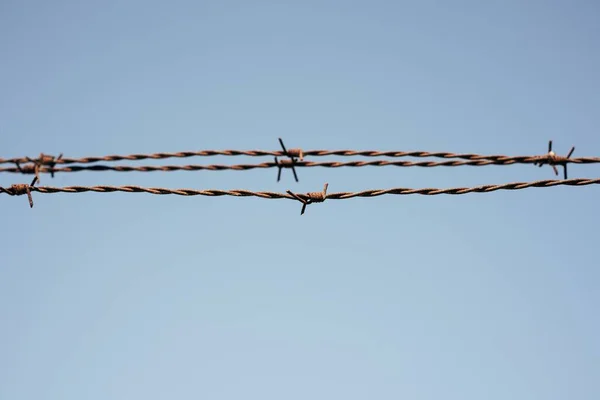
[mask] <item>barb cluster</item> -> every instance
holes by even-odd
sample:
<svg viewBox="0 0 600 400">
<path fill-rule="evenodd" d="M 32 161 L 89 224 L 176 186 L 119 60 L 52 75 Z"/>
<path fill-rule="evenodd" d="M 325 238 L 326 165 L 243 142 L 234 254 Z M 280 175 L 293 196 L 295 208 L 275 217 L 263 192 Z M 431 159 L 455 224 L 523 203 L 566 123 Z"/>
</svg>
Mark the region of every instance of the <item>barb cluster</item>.
<svg viewBox="0 0 600 400">
<path fill-rule="evenodd" d="M 521 156 L 488 155 L 417 151 L 407 152 L 396 151 L 348 150 L 312 150 L 304 151 L 299 148 L 287 149 L 281 138 L 278 139 L 282 150 L 274 151 L 252 150 L 210 150 L 169 153 L 114 155 L 100 157 L 66 158 L 61 153 L 58 157 L 42 154 L 37 158 L 28 157 L 7 159 L 0 159 L 0 164 L 12 164 L 16 166 L 0 168 L 0 172 L 31 174 L 36 175 L 30 184 L 16 184 L 6 188 L 0 187 L 0 193 L 16 196 L 27 194 L 31 208 L 33 207 L 32 192 L 48 193 L 117 192 L 138 193 L 142 192 L 159 195 L 204 196 L 227 196 L 246 197 L 251 196 L 269 199 L 292 199 L 302 203 L 301 215 L 305 213 L 307 205 L 331 199 L 346 199 L 356 197 L 375 197 L 387 194 L 401 195 L 416 194 L 426 195 L 479 193 L 500 190 L 514 190 L 532 187 L 550 187 L 559 185 L 582 186 L 600 183 L 600 179 L 568 179 L 567 168 L 569 163 L 582 164 L 600 163 L 600 157 L 571 158 L 576 147 L 572 147 L 566 156 L 557 156 L 552 149 L 552 141 L 549 142 L 547 155 Z M 135 186 L 73 186 L 60 188 L 34 186 L 40 179 L 40 174 L 49 173 L 52 177 L 58 172 L 100 171 L 137 172 L 172 171 L 213 171 L 232 170 L 241 171 L 255 169 L 278 168 L 277 181 L 280 181 L 283 168 L 291 169 L 296 182 L 299 181 L 296 168 L 313 167 L 338 168 L 343 167 L 389 166 L 404 167 L 442 167 L 508 165 L 531 164 L 541 167 L 545 165 L 550 165 L 558 176 L 558 166 L 563 167 L 564 180 L 547 180 L 531 182 L 518 182 L 499 185 L 490 185 L 468 188 L 435 189 L 431 188 L 417 189 L 401 188 L 370 190 L 359 192 L 341 192 L 327 194 L 328 184 L 325 184 L 323 191 L 298 194 L 289 190 L 285 193 L 265 192 L 256 192 L 245 190 L 209 190 L 146 188 Z M 198 165 L 131 166 L 121 165 L 85 165 L 99 162 L 136 161 L 149 159 L 158 160 L 173 158 L 188 158 L 196 156 L 248 156 L 252 157 L 273 156 L 275 161 L 255 164 L 218 165 L 220 164 Z M 342 162 L 334 161 L 317 162 L 304 160 L 305 156 L 384 157 L 397 158 L 406 157 L 447 159 L 447 161 L 405 161 L 387 160 L 353 161 Z"/>
</svg>

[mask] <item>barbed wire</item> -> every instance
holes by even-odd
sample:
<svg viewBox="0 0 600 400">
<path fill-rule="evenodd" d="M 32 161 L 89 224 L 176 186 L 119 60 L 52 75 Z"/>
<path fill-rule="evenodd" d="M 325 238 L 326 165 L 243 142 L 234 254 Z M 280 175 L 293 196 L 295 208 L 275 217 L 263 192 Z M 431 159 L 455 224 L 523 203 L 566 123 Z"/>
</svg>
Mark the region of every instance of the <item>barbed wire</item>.
<svg viewBox="0 0 600 400">
<path fill-rule="evenodd" d="M 105 165 L 54 167 L 47 167 L 36 164 L 29 164 L 22 166 L 0 168 L 0 172 L 30 174 L 35 174 L 37 178 L 42 173 L 50 173 L 53 177 L 55 173 L 89 171 L 146 172 L 201 171 L 223 171 L 228 170 L 241 171 L 257 169 L 279 168 L 277 180 L 280 180 L 282 169 L 287 168 L 293 170 L 296 181 L 299 181 L 295 169 L 297 167 L 320 167 L 331 168 L 354 167 L 354 168 L 371 166 L 380 167 L 388 166 L 405 167 L 443 167 L 476 166 L 530 164 L 541 166 L 545 164 L 552 165 L 557 176 L 556 164 L 564 167 L 564 179 L 568 178 L 566 167 L 567 163 L 559 160 L 548 161 L 546 156 L 532 158 L 526 162 L 520 163 L 513 160 L 479 160 L 465 161 L 453 160 L 441 162 L 429 161 L 416 162 L 406 161 L 391 161 L 385 160 L 338 162 L 319 162 L 290 160 L 286 159 L 256 164 L 247 164 L 225 165 L 216 164 L 204 165 L 177 165 L 155 166 L 113 166 Z M 570 162 L 582 164 L 587 162 L 571 158 Z"/>
<path fill-rule="evenodd" d="M 284 155 L 282 151 L 242 150 L 202 150 L 200 151 L 190 151 L 166 153 L 138 154 L 97 156 L 90 157 L 72 158 L 63 157 L 54 159 L 54 164 L 85 164 L 98 162 L 135 161 L 152 159 L 153 160 L 159 160 L 171 158 L 186 158 L 200 156 L 200 157 L 217 156 L 280 156 Z M 35 161 L 36 159 L 28 157 L 21 157 L 19 158 L 7 158 L 9 159 L 0 158 L 0 164 L 23 163 Z M 48 154 L 43 156 L 48 157 Z"/>
<path fill-rule="evenodd" d="M 18 158 L 0 158 L 0 164 L 21 164 L 29 162 L 37 163 L 41 165 L 52 166 L 64 164 L 88 164 L 102 161 L 106 162 L 152 160 L 161 160 L 171 158 L 179 158 L 221 156 L 243 156 L 256 157 L 265 156 L 280 157 L 285 156 L 301 160 L 307 156 L 321 157 L 326 156 L 341 156 L 350 157 L 354 156 L 399 158 L 404 157 L 427 158 L 460 159 L 475 161 L 486 160 L 496 161 L 501 165 L 520 163 L 531 164 L 542 158 L 551 156 L 562 162 L 583 164 L 600 163 L 600 157 L 584 157 L 572 159 L 558 156 L 552 152 L 552 141 L 550 141 L 548 154 L 540 156 L 530 156 L 485 155 L 469 153 L 436 152 L 418 151 L 387 151 L 365 150 L 310 150 L 304 151 L 298 148 L 287 150 L 281 139 L 279 139 L 282 149 L 274 151 L 258 150 L 209 150 L 174 152 L 166 152 L 147 154 L 113 155 L 75 158 L 67 158 L 60 155 L 56 157 L 42 153 L 39 158 L 22 157 Z M 575 150 L 573 146 L 569 155 Z"/>
<path fill-rule="evenodd" d="M 25 158 L 27 165 L 21 166 L 20 160 L 12 159 L 17 167 L 0 168 L 0 172 L 35 174 L 38 179 L 40 173 L 50 173 L 53 177 L 55 172 L 104 171 L 133 172 L 131 171 L 146 172 L 161 171 L 165 172 L 176 171 L 191 171 L 208 170 L 212 171 L 231 170 L 236 170 L 240 171 L 261 168 L 272 168 L 277 167 L 279 170 L 277 180 L 280 180 L 282 168 L 292 168 L 296 182 L 298 178 L 295 167 L 325 167 L 330 168 L 375 166 L 420 167 L 435 167 L 444 166 L 448 167 L 497 165 L 530 164 L 542 166 L 547 164 L 552 167 L 556 175 L 559 175 L 556 166 L 562 166 L 564 170 L 564 179 L 567 179 L 567 165 L 571 163 L 580 164 L 600 163 L 600 158 L 596 157 L 576 158 L 570 158 L 575 149 L 573 146 L 566 157 L 556 155 L 552 150 L 552 141 L 549 141 L 548 154 L 540 156 L 485 156 L 470 154 L 415 152 L 395 152 L 394 155 L 441 156 L 472 158 L 464 161 L 454 160 L 441 162 L 429 161 L 418 162 L 377 160 L 373 161 L 327 162 L 321 162 L 303 161 L 304 155 L 312 152 L 304 152 L 300 149 L 287 149 L 280 137 L 279 141 L 283 150 L 279 152 L 252 151 L 248 152 L 231 150 L 219 151 L 208 150 L 200 153 L 206 155 L 222 154 L 226 151 L 228 155 L 251 154 L 283 154 L 289 158 L 280 160 L 275 155 L 273 163 L 222 165 L 215 164 L 209 165 L 178 165 L 156 166 L 109 166 L 105 165 L 56 167 L 60 163 L 68 163 L 73 160 L 81 162 L 95 162 L 99 158 L 73 159 L 62 158 L 62 154 L 57 157 L 41 154 L 38 159 Z M 198 153 L 186 152 L 184 153 L 159 153 L 152 155 L 109 156 L 103 157 L 103 160 L 157 158 L 165 158 L 174 154 L 185 156 Z M 331 154 L 367 154 L 371 156 L 378 154 L 389 154 L 389 152 L 361 152 L 346 150 L 338 151 L 319 151 Z"/>
<path fill-rule="evenodd" d="M 465 161 L 453 160 L 440 162 L 432 161 L 423 161 L 419 162 L 378 160 L 371 161 L 327 162 L 297 161 L 292 163 L 286 159 L 275 162 L 267 162 L 255 164 L 245 164 L 223 165 L 219 164 L 197 165 L 175 165 L 153 166 L 115 166 L 103 165 L 55 167 L 40 167 L 37 172 L 46 173 L 92 171 L 141 172 L 153 172 L 192 171 L 209 170 L 213 171 L 232 170 L 243 170 L 277 168 L 306 167 L 323 167 L 330 168 L 375 166 L 380 167 L 386 166 L 407 167 L 443 167 L 503 165 L 524 164 L 537 164 L 547 158 L 546 156 L 536 156 L 521 160 L 508 159 L 486 160 L 473 160 Z M 0 168 L 0 172 L 34 174 L 36 165 L 29 164 L 21 167 L 6 167 Z M 586 164 L 600 162 L 589 158 L 569 159 L 567 163 Z"/>
<path fill-rule="evenodd" d="M 459 195 L 471 193 L 485 193 L 503 190 L 518 190 L 535 187 L 572 186 L 583 186 L 600 184 L 600 178 L 592 179 L 579 178 L 566 180 L 544 180 L 529 182 L 517 182 L 494 185 L 485 185 L 473 187 L 441 188 L 399 188 L 366 190 L 358 192 L 340 192 L 327 194 L 327 183 L 322 192 L 314 192 L 303 194 L 297 194 L 290 191 L 283 193 L 264 191 L 252 191 L 239 189 L 229 190 L 209 189 L 205 190 L 187 189 L 173 189 L 153 187 L 127 186 L 80 186 L 58 187 L 35 187 L 36 179 L 29 185 L 25 184 L 15 184 L 8 188 L 0 187 L 0 192 L 12 196 L 28 195 L 31 208 L 34 206 L 30 193 L 35 192 L 50 194 L 59 193 L 80 193 L 89 192 L 110 193 L 114 192 L 137 193 L 147 193 L 157 195 L 202 196 L 216 197 L 221 196 L 246 197 L 257 197 L 265 199 L 290 199 L 297 200 L 303 203 L 302 214 L 308 204 L 325 201 L 326 199 L 337 200 L 359 197 L 376 197 L 384 195 L 411 195 L 415 194 L 432 196 L 445 194 L 452 195 Z"/>
</svg>

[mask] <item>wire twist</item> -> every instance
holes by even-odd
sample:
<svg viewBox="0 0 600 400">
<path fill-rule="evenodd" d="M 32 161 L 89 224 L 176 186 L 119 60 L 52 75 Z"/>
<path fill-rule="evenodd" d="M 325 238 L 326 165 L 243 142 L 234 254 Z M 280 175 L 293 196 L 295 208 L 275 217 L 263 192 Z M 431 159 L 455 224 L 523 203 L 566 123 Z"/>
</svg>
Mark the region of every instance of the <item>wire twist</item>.
<svg viewBox="0 0 600 400">
<path fill-rule="evenodd" d="M 245 164 L 223 165 L 218 164 L 198 165 L 135 166 L 85 165 L 78 165 L 52 168 L 44 167 L 37 168 L 33 165 L 28 164 L 19 168 L 11 167 L 0 168 L 0 172 L 29 174 L 40 173 L 63 173 L 87 171 L 146 172 L 199 171 L 203 170 L 212 171 L 219 171 L 230 170 L 239 171 L 255 169 L 281 168 L 305 168 L 322 167 L 326 168 L 359 167 L 384 167 L 388 166 L 403 167 L 444 167 L 506 165 L 525 164 L 542 165 L 549 164 L 553 166 L 569 163 L 580 164 L 600 163 L 600 159 L 580 158 L 568 159 L 564 157 L 544 155 L 546 156 L 534 156 L 523 159 L 470 160 L 466 161 L 452 160 L 439 162 L 433 161 L 422 161 L 418 162 L 406 161 L 395 161 L 383 160 L 338 162 L 332 161 L 324 162 L 280 160 L 276 162 L 267 162 L 255 164 Z M 281 177 L 279 172 L 278 181 Z"/>
<path fill-rule="evenodd" d="M 33 208 L 33 201 L 31 193 L 37 181 L 37 176 L 29 185 L 25 184 L 14 184 L 9 188 L 4 190 L 6 191 L 4 192 L 12 196 L 18 196 L 26 194 L 31 208 Z M 0 193 L 2 192 L 0 189 Z"/>
<path fill-rule="evenodd" d="M 197 196 L 210 196 L 257 197 L 267 199 L 292 199 L 303 203 L 303 211 L 307 205 L 316 202 L 321 202 L 327 199 L 338 200 L 359 197 L 376 197 L 384 195 L 411 195 L 415 194 L 432 196 L 441 194 L 458 195 L 470 193 L 487 193 L 502 190 L 519 190 L 534 187 L 538 188 L 560 186 L 583 186 L 600 184 L 600 178 L 594 179 L 587 179 L 580 178 L 564 180 L 545 180 L 529 182 L 517 182 L 495 185 L 486 185 L 474 187 L 462 187 L 441 189 L 437 188 L 422 188 L 418 189 L 406 188 L 376 189 L 357 192 L 350 192 L 326 193 L 327 183 L 324 187 L 324 191 L 305 194 L 295 194 L 290 191 L 286 193 L 268 192 L 257 192 L 239 189 L 231 190 L 222 190 L 212 189 L 206 190 L 184 189 L 172 189 L 152 187 L 148 188 L 136 186 L 81 186 L 59 187 L 38 187 L 31 185 L 13 185 L 8 188 L 0 187 L 0 193 L 17 196 L 27 193 L 36 192 L 52 194 L 57 193 L 81 193 L 88 192 L 109 193 L 114 192 L 137 193 L 146 193 L 158 195 Z M 31 208 L 34 205 L 30 199 Z"/>
<path fill-rule="evenodd" d="M 327 197 L 327 193 L 328 183 L 325 183 L 324 188 L 322 192 L 310 192 L 305 195 L 298 195 L 289 190 L 285 192 L 292 196 L 303 204 L 301 211 L 301 215 L 303 215 L 307 206 L 308 205 L 314 203 L 320 203 L 325 201 Z"/>
<path fill-rule="evenodd" d="M 99 162 L 135 161 L 148 160 L 161 160 L 171 158 L 207 157 L 216 156 L 243 156 L 254 157 L 269 156 L 274 157 L 291 156 L 300 160 L 304 157 L 314 157 L 333 156 L 352 157 L 356 156 L 367 157 L 377 157 L 400 158 L 408 157 L 421 158 L 461 159 L 474 161 L 483 160 L 491 160 L 506 163 L 533 163 L 535 157 L 539 160 L 539 156 L 484 155 L 469 153 L 436 152 L 418 151 L 387 151 L 365 150 L 308 150 L 294 149 L 273 151 L 257 150 L 229 150 L 204 150 L 198 151 L 164 152 L 147 154 L 114 155 L 74 158 L 60 157 L 54 160 L 54 165 L 65 164 L 87 164 Z M 26 163 L 32 160 L 28 157 L 0 159 L 0 164 L 7 164 Z M 570 163 L 600 163 L 600 157 L 586 157 L 568 161 Z"/>
</svg>

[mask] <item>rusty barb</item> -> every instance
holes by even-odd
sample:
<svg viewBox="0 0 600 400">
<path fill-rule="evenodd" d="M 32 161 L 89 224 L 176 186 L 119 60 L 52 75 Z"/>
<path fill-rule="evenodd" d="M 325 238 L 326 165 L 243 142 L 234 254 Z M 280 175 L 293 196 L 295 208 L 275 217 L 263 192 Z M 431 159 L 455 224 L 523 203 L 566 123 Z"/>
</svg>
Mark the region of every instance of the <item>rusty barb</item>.
<svg viewBox="0 0 600 400">
<path fill-rule="evenodd" d="M 35 174 L 34 183 L 35 181 L 39 182 L 40 178 L 39 174 L 43 167 L 47 168 L 46 172 L 50 172 L 52 178 L 54 178 L 54 169 L 58 161 L 62 158 L 63 154 L 62 153 L 57 157 L 41 153 L 39 158 L 33 159 L 26 157 L 26 160 L 31 163 L 24 166 L 20 165 L 19 161 L 14 161 L 19 171 L 24 174 Z M 33 183 L 30 185 L 33 186 Z"/>
<path fill-rule="evenodd" d="M 568 161 L 575 149 L 574 145 L 566 157 L 559 156 L 554 153 L 552 149 L 552 140 L 550 140 L 548 147 L 548 154 L 543 156 L 539 156 L 539 161 L 534 162 L 534 165 L 541 167 L 546 164 L 550 165 L 553 169 L 556 175 L 558 176 L 558 172 L 557 165 L 562 166 L 564 170 L 564 180 L 568 179 L 567 169 Z"/>
<path fill-rule="evenodd" d="M 281 138 L 278 139 L 283 150 L 285 156 L 289 157 L 289 159 L 278 160 L 276 156 L 274 157 L 275 163 L 278 169 L 277 181 L 280 182 L 282 168 L 291 168 L 296 182 L 299 182 L 295 167 L 298 161 L 303 161 L 303 153 L 302 149 L 298 148 L 287 150 Z"/>
<path fill-rule="evenodd" d="M 35 177 L 30 185 L 24 184 L 15 184 L 11 185 L 11 186 L 7 192 L 9 195 L 14 196 L 27 195 L 28 197 L 30 208 L 33 208 L 33 201 L 31 193 L 31 189 L 38 181 L 37 177 Z"/>
<path fill-rule="evenodd" d="M 306 194 L 302 195 L 296 194 L 289 190 L 286 192 L 294 198 L 299 201 L 303 204 L 301 211 L 301 215 L 303 215 L 305 211 L 307 205 L 314 203 L 320 203 L 325 201 L 327 197 L 327 193 L 328 183 L 325 183 L 324 188 L 322 192 L 310 192 Z"/>
</svg>

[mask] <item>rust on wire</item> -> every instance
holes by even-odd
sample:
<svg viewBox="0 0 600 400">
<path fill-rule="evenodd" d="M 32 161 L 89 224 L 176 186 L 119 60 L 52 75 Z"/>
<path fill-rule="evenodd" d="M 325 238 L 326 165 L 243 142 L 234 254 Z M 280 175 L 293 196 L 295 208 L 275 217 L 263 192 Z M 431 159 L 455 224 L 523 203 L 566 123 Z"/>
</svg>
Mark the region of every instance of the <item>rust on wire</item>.
<svg viewBox="0 0 600 400">
<path fill-rule="evenodd" d="M 229 170 L 242 171 L 246 170 L 275 168 L 279 169 L 278 180 L 280 180 L 281 168 L 292 168 L 296 179 L 295 168 L 310 168 L 317 167 L 334 168 L 351 167 L 355 168 L 371 166 L 376 167 L 394 166 L 399 167 L 453 167 L 466 166 L 513 165 L 526 163 L 509 159 L 505 160 L 469 160 L 465 161 L 453 160 L 437 162 L 433 161 L 423 161 L 419 162 L 379 160 L 365 161 L 330 162 L 294 161 L 287 159 L 280 159 L 274 163 L 270 162 L 251 164 L 220 165 L 216 164 L 208 165 L 176 165 L 154 166 L 142 166 L 78 165 L 52 168 L 42 167 L 35 169 L 35 166 L 29 164 L 18 168 L 10 167 L 0 168 L 0 172 L 19 173 L 29 174 L 34 173 L 48 173 L 94 171 L 139 172 L 146 172 L 199 171 L 203 170 L 212 171 L 220 171 Z M 527 164 L 539 165 L 540 164 L 561 165 L 566 168 L 566 163 L 591 163 L 583 159 L 572 159 L 556 156 L 548 162 L 549 155 L 533 156 L 529 158 Z"/>
<path fill-rule="evenodd" d="M 251 156 L 255 157 L 264 156 L 280 156 L 285 155 L 280 151 L 273 151 L 251 150 L 246 151 L 234 150 L 203 150 L 201 151 L 189 151 L 168 153 L 166 152 L 147 154 L 114 155 L 102 156 L 96 156 L 76 158 L 70 158 L 64 157 L 56 160 L 56 164 L 85 164 L 94 163 L 102 161 L 106 162 L 127 161 L 136 161 L 152 159 L 153 160 L 159 160 L 171 158 L 179 158 L 219 156 Z M 0 159 L 0 164 L 6 163 L 27 162 L 30 160 L 27 156 L 22 158 Z"/>
<path fill-rule="evenodd" d="M 301 215 L 303 215 L 308 204 L 324 202 L 327 197 L 327 193 L 328 183 L 325 183 L 324 188 L 322 192 L 310 192 L 304 195 L 296 194 L 289 190 L 286 192 L 290 195 L 294 197 L 294 198 L 302 203 Z"/>
<path fill-rule="evenodd" d="M 30 208 L 33 208 L 33 201 L 31 193 L 32 190 L 37 181 L 37 177 L 35 177 L 30 185 L 24 184 L 14 184 L 9 188 L 4 190 L 6 191 L 4 192 L 12 196 L 16 196 L 27 195 L 29 202 Z"/>
<path fill-rule="evenodd" d="M 502 164 L 515 163 L 533 164 L 539 162 L 539 156 L 484 155 L 468 153 L 437 152 L 417 151 L 387 151 L 365 150 L 312 150 L 291 149 L 275 151 L 253 150 L 211 150 L 176 152 L 170 153 L 165 152 L 149 154 L 112 155 L 96 157 L 69 158 L 59 157 L 52 162 L 56 165 L 63 164 L 86 164 L 99 162 L 136 161 L 151 159 L 158 160 L 173 158 L 186 158 L 200 156 L 246 156 L 255 157 L 266 156 L 279 157 L 283 156 L 296 158 L 300 161 L 307 156 L 321 157 L 326 156 L 340 156 L 351 157 L 355 156 L 400 158 L 405 157 L 428 158 L 461 159 L 474 161 L 485 160 L 497 161 Z M 600 163 L 600 157 L 587 157 L 583 158 L 572 159 L 567 162 L 581 164 Z M 0 159 L 0 164 L 7 163 L 12 164 L 30 162 L 31 158 L 25 157 L 23 158 Z"/>
<path fill-rule="evenodd" d="M 21 160 L 15 160 L 16 169 L 23 174 L 35 174 L 36 179 L 39 183 L 40 179 L 39 172 L 49 172 L 52 178 L 54 178 L 55 167 L 56 163 L 60 161 L 62 157 L 62 153 L 57 157 L 52 156 L 41 153 L 39 158 L 33 159 L 26 156 L 25 161 L 31 163 L 23 166 L 21 166 Z"/>
<path fill-rule="evenodd" d="M 533 164 L 541 167 L 546 164 L 550 165 L 553 169 L 557 177 L 558 175 L 557 165 L 562 166 L 564 171 L 564 179 L 568 179 L 567 170 L 567 163 L 574 161 L 570 159 L 570 158 L 576 148 L 573 146 L 566 157 L 559 156 L 554 153 L 552 149 L 552 140 L 550 140 L 548 146 L 548 151 L 547 155 L 539 156 L 539 160 Z"/>
<path fill-rule="evenodd" d="M 375 189 L 356 192 L 342 192 L 326 194 L 326 189 L 322 192 L 303 194 L 268 192 L 257 192 L 239 189 L 233 190 L 218 190 L 214 189 L 204 190 L 186 189 L 148 188 L 136 186 L 92 186 L 46 187 L 15 185 L 8 188 L 0 187 L 0 194 L 4 193 L 12 196 L 26 194 L 27 192 L 52 193 L 79 193 L 90 192 L 109 193 L 114 192 L 137 193 L 146 193 L 158 195 L 197 196 L 207 196 L 214 197 L 223 196 L 246 197 L 257 197 L 267 199 L 290 199 L 303 202 L 303 210 L 307 204 L 323 201 L 327 199 L 337 200 L 358 197 L 376 197 L 384 195 L 411 195 L 415 194 L 432 196 L 441 194 L 458 195 L 470 193 L 487 193 L 502 190 L 518 190 L 535 187 L 540 188 L 559 186 L 583 186 L 600 184 L 600 178 L 592 179 L 577 178 L 579 179 L 555 180 L 545 180 L 529 182 L 517 182 L 495 185 L 486 185 L 474 187 L 462 187 L 441 189 L 437 188 L 422 188 L 418 189 L 408 188 Z"/>
<path fill-rule="evenodd" d="M 298 161 L 303 161 L 303 154 L 302 149 L 297 148 L 293 149 L 287 150 L 281 138 L 278 138 L 280 144 L 282 148 L 284 155 L 289 158 L 279 161 L 277 156 L 274 157 L 275 163 L 278 169 L 277 181 L 280 182 L 281 176 L 282 168 L 291 168 L 296 182 L 299 181 L 295 167 Z"/>
</svg>

